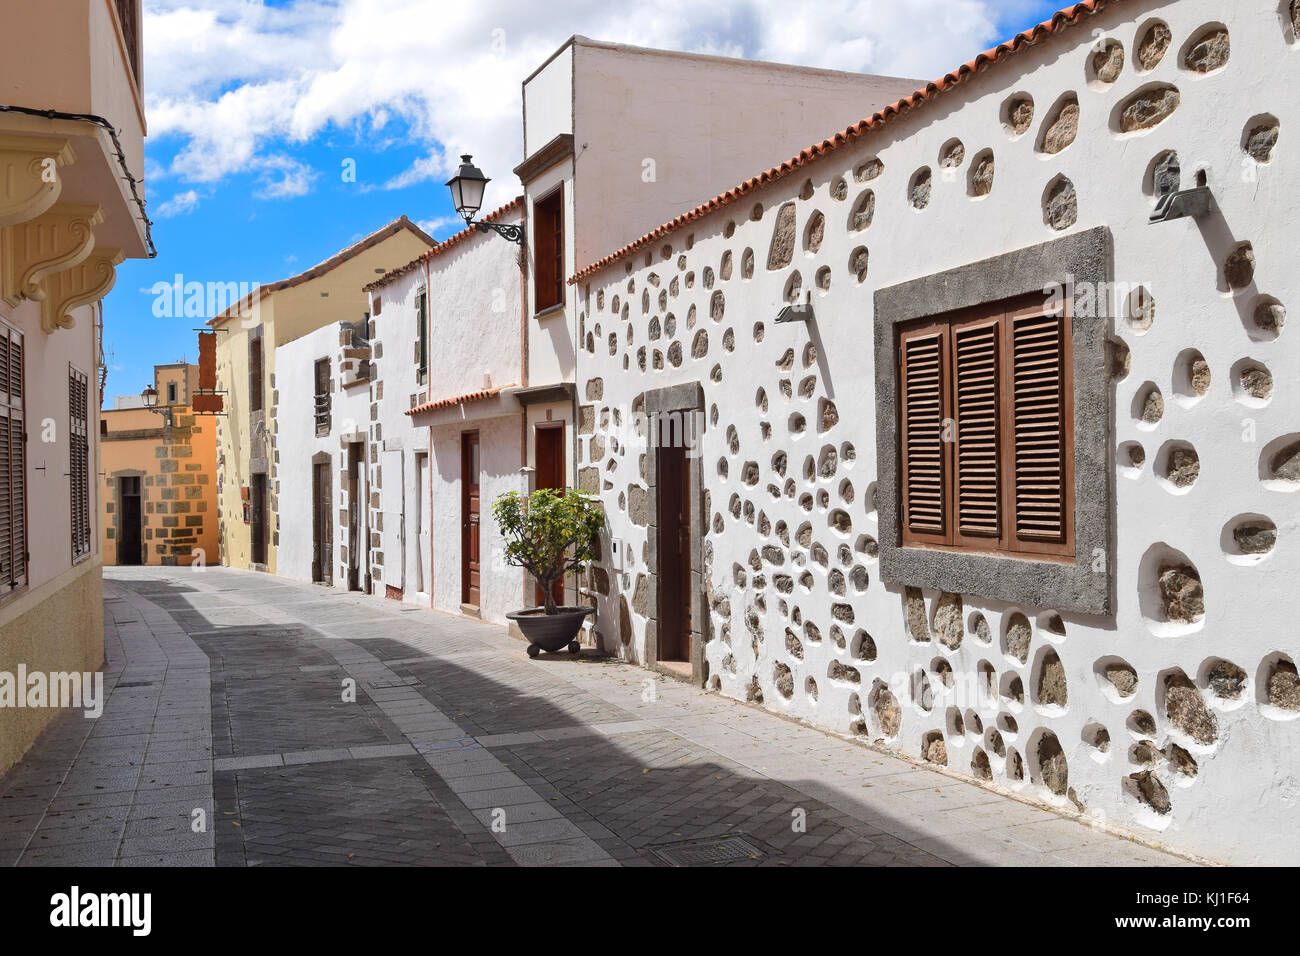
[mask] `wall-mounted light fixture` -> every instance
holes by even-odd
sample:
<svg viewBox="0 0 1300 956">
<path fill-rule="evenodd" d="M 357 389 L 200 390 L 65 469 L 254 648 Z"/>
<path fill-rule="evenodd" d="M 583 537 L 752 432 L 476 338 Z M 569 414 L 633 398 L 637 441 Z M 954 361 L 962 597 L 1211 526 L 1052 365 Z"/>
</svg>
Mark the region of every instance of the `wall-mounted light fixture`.
<svg viewBox="0 0 1300 956">
<path fill-rule="evenodd" d="M 521 225 L 472 221 L 481 207 L 486 186 L 490 180 L 474 165 L 470 154 L 462 154 L 462 162 L 456 175 L 446 183 L 451 192 L 455 210 L 467 224 L 482 232 L 494 232 L 511 242 L 524 246 L 524 233 Z"/>
<path fill-rule="evenodd" d="M 1195 187 L 1180 190 L 1180 168 L 1176 153 L 1171 155 L 1155 167 L 1153 175 L 1153 191 L 1156 198 L 1156 205 L 1149 218 L 1150 223 L 1162 222 L 1189 216 L 1194 218 L 1202 216 L 1210 211 L 1211 195 L 1207 182 L 1207 175 L 1205 169 L 1197 170 Z"/>
<path fill-rule="evenodd" d="M 164 430 L 170 432 L 173 424 L 172 417 L 173 409 L 169 406 L 157 407 L 159 394 L 154 385 L 147 385 L 141 393 L 143 407 L 155 413 L 162 415 L 164 419 Z"/>
<path fill-rule="evenodd" d="M 794 322 L 798 321 L 809 322 L 816 319 L 811 301 L 810 294 L 808 300 L 802 303 L 795 303 L 784 306 L 777 315 L 775 322 L 780 323 Z"/>
</svg>

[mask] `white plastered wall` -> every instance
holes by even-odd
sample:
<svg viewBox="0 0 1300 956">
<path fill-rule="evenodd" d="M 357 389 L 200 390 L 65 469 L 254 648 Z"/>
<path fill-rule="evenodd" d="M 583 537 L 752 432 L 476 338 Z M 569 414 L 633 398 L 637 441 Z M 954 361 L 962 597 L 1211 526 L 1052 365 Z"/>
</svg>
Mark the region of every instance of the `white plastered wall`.
<svg viewBox="0 0 1300 956">
<path fill-rule="evenodd" d="M 1297 711 L 1269 705 L 1265 685 L 1276 654 L 1300 655 L 1294 624 L 1298 484 L 1261 478 L 1273 449 L 1300 439 L 1300 395 L 1294 389 L 1300 334 L 1287 328 L 1275 340 L 1252 321 L 1262 295 L 1295 301 L 1293 254 L 1300 230 L 1296 151 L 1288 143 L 1300 122 L 1295 96 L 1300 49 L 1275 0 L 1223 3 L 1121 3 L 1008 60 L 953 91 L 584 280 L 584 327 L 598 334 L 579 356 L 578 388 L 600 377 L 605 407 L 628 423 L 635 399 L 647 389 L 698 380 L 705 390 L 704 473 L 708 495 L 709 685 L 741 700 L 758 690 L 766 707 L 838 732 L 858 733 L 917 758 L 931 733 L 944 740 L 949 768 L 969 774 L 977 752 L 989 759 L 992 783 L 1068 809 L 1069 797 L 1048 790 L 1033 754 L 1045 731 L 1056 735 L 1068 765 L 1068 787 L 1089 817 L 1183 849 L 1234 862 L 1290 862 L 1300 847 L 1293 816 L 1300 789 Z M 1117 318 L 1111 333 L 1131 350 L 1131 369 L 1114 379 L 1110 457 L 1134 441 L 1146 451 L 1141 468 L 1115 467 L 1115 616 L 1063 615 L 1064 635 L 1043 626 L 1055 610 L 964 593 L 960 647 L 911 639 L 902 583 L 883 585 L 874 560 L 876 445 L 873 297 L 875 290 L 1098 226 L 1112 230 L 1117 283 L 1146 286 L 1156 306 L 1149 330 Z M 645 660 L 646 616 L 628 607 L 629 633 L 619 627 L 621 601 L 632 605 L 648 535 L 625 508 L 629 485 L 640 485 L 638 445 L 625 428 L 596 465 L 612 534 L 626 542 L 628 560 L 599 609 L 605 646 L 628 660 Z M 1191 218 L 1151 225 L 1148 172 L 1154 158 L 1172 148 L 1181 156 L 1184 186 L 1204 167 L 1220 211 L 1200 225 Z M 1191 627 L 1172 627 L 1154 614 L 1144 566 L 1174 548 L 1194 564 L 1205 589 L 1205 614 Z M 1150 130 L 1121 134 L 1111 123 L 1121 102 L 1154 82 L 1174 84 L 1182 96 L 1176 111 Z M 1178 669 L 1191 680 L 1216 727 L 1212 744 L 1192 740 L 1166 712 L 1161 687 Z M 1226 67 L 1201 76 L 1182 66 L 1185 47 L 1215 25 L 1227 25 L 1233 51 Z M 1231 556 L 1231 526 L 1254 514 L 1277 525 L 1277 546 L 1261 560 Z M 1035 148 L 1056 104 L 1069 92 L 1080 102 L 1077 139 L 1055 155 Z M 1170 441 L 1188 442 L 1200 456 L 1200 475 L 1190 489 L 1175 489 L 1157 474 Z M 1049 647 L 1063 662 L 1069 700 L 1064 708 L 1035 704 L 1036 667 Z M 776 272 L 765 268 L 779 209 L 796 204 L 795 261 Z M 1062 174 L 1077 191 L 1077 221 L 1060 232 L 1046 223 L 1044 194 Z M 794 271 L 812 294 L 815 325 L 773 323 Z M 1154 70 L 1140 72 L 1133 53 L 1153 17 L 1168 23 L 1173 42 Z M 1123 44 L 1124 70 L 1113 84 L 1089 81 L 1094 36 Z M 1249 241 L 1257 258 L 1253 282 L 1235 293 L 1223 281 L 1223 262 L 1238 243 Z M 1243 152 L 1244 133 L 1270 118 L 1280 122 L 1281 137 L 1265 165 Z M 1124 780 L 1149 768 L 1169 795 L 1163 815 L 1128 791 Z M 1205 672 L 1221 658 L 1248 675 L 1237 700 L 1217 695 Z M 877 678 L 897 697 L 902 728 L 889 736 L 869 702 Z M 1148 767 L 1131 749 L 1143 738 L 1169 753 L 1176 744 L 1197 763 L 1194 777 L 1162 758 Z M 1137 692 L 1123 700 L 1096 672 L 1117 657 L 1137 671 Z M 1003 122 L 1004 103 L 1023 91 L 1036 106 L 1030 130 L 1016 137 Z M 1273 373 L 1267 401 L 1243 396 L 1237 378 L 1244 359 Z M 1003 637 L 1016 610 L 1033 625 L 1026 663 L 1004 651 Z M 996 158 L 992 192 L 980 198 L 967 193 L 971 164 L 987 148 Z M 1190 348 L 1203 355 L 1212 379 L 1204 396 L 1182 395 Z M 1133 407 L 1149 381 L 1165 396 L 1163 419 L 1148 428 Z M 784 566 L 762 565 L 766 611 L 758 610 L 750 554 L 775 546 Z M 934 173 L 930 202 L 919 211 L 908 201 L 913 175 L 924 166 Z M 875 193 L 874 219 L 860 232 L 849 224 L 866 189 Z M 835 449 L 834 476 L 804 480 L 804 466 Z M 806 228 L 815 211 L 825 216 L 824 240 L 815 253 L 805 249 Z M 911 699 L 908 679 L 923 672 L 934 693 L 929 709 Z M 939 154 L 956 138 L 966 155 L 950 177 L 941 171 Z M 797 539 L 804 523 L 828 555 L 825 567 Z M 822 432 L 818 410 L 823 399 L 835 401 L 839 423 Z M 866 280 L 859 283 L 852 264 L 859 246 L 870 251 Z M 787 699 L 776 685 L 777 665 L 790 669 L 794 691 Z M 854 172 L 877 156 L 884 173 L 860 182 Z M 931 633 L 939 594 L 926 590 L 923 609 Z M 994 695 L 978 691 L 983 664 L 994 670 Z M 830 519 L 837 508 L 848 513 L 852 531 L 839 533 Z M 811 331 L 817 334 L 820 361 L 803 362 Z M 1014 677 L 1025 687 L 1023 704 L 1002 692 Z M 778 571 L 796 578 L 790 594 L 771 584 Z M 831 571 L 845 575 L 845 595 L 832 593 Z M 691 357 L 698 332 L 709 336 L 704 356 Z M 1109 748 L 1094 747 L 1096 724 L 1107 729 Z M 851 608 L 852 623 L 831 616 L 836 603 Z M 1139 729 L 1139 710 L 1155 720 L 1155 734 Z M 787 453 L 786 475 L 773 473 L 773 456 Z M 742 277 L 747 249 L 755 259 L 752 280 Z M 671 342 L 681 343 L 680 368 L 667 357 Z M 752 486 L 741 480 L 748 461 L 758 466 Z M 807 430 L 791 432 L 795 413 L 806 416 Z M 991 640 L 979 637 L 976 614 L 985 620 Z M 716 293 L 723 297 L 720 318 L 710 316 Z M 815 376 L 809 398 L 799 392 L 806 376 Z M 815 278 L 829 268 L 827 291 Z M 676 334 L 662 332 L 671 312 Z M 792 350 L 790 371 L 777 365 Z"/>
</svg>

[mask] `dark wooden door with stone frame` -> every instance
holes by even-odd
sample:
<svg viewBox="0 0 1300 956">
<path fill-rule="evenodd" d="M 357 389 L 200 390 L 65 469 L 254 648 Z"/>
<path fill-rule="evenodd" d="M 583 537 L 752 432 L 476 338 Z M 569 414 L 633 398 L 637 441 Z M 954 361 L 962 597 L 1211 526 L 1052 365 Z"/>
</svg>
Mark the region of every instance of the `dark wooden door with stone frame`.
<svg viewBox="0 0 1300 956">
<path fill-rule="evenodd" d="M 478 609 L 480 600 L 480 459 L 479 432 L 465 432 L 462 439 L 462 604 Z"/>
<path fill-rule="evenodd" d="M 556 489 L 563 493 L 565 486 L 565 429 L 563 420 L 556 422 L 538 423 L 535 427 L 535 489 Z M 553 583 L 552 596 L 557 605 L 564 605 L 565 583 L 563 578 Z M 542 589 L 534 584 L 534 600 L 539 605 L 544 604 L 545 598 Z"/>
<path fill-rule="evenodd" d="M 692 535 L 690 509 L 690 461 L 684 446 L 675 444 L 658 448 L 657 505 L 659 525 L 659 615 L 657 642 L 657 657 L 659 661 L 690 662 L 691 589 L 690 584 Z"/>
</svg>

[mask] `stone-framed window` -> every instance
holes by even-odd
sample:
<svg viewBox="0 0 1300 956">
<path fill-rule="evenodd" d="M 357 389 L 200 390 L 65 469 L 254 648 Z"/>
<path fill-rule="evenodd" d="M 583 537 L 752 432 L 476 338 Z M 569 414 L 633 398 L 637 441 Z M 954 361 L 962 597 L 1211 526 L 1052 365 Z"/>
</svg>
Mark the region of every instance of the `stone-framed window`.
<svg viewBox="0 0 1300 956">
<path fill-rule="evenodd" d="M 1106 364 L 1113 258 L 1110 230 L 1101 227 L 880 290 L 875 293 L 875 340 L 880 568 L 885 583 L 975 594 L 1020 604 L 1094 613 L 1112 612 L 1112 550 L 1113 482 L 1110 464 L 1110 390 Z M 1037 415 L 1059 416 L 1060 444 L 1017 442 L 1017 401 L 1038 404 Z M 1055 365 L 1061 376 L 1034 381 L 1039 370 Z"/>
<path fill-rule="evenodd" d="M 314 361 L 314 421 L 316 437 L 328 436 L 331 426 L 332 400 L 330 374 L 331 367 L 329 358 L 325 357 Z"/>
<path fill-rule="evenodd" d="M 416 296 L 416 349 L 417 383 L 421 385 L 427 384 L 429 359 L 427 293 L 425 289 L 420 289 Z"/>
</svg>

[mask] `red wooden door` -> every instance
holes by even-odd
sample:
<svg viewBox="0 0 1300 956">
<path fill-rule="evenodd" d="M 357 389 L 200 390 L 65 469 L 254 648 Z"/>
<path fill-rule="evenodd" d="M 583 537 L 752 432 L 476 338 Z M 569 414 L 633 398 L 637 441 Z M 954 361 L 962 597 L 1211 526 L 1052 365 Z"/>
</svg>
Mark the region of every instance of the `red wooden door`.
<svg viewBox="0 0 1300 956">
<path fill-rule="evenodd" d="M 480 595 L 480 463 L 479 436 L 477 432 L 468 432 L 463 435 L 462 446 L 462 511 L 463 517 L 462 540 L 462 603 L 475 607 L 479 607 Z"/>
<path fill-rule="evenodd" d="M 535 425 L 535 489 L 549 488 L 563 491 L 565 487 L 565 457 L 564 450 L 565 434 L 564 421 Z M 555 583 L 552 589 L 553 601 L 562 606 L 564 602 L 565 583 L 563 578 Z M 534 585 L 535 601 L 538 605 L 544 604 L 545 599 L 541 588 Z"/>
<path fill-rule="evenodd" d="M 658 659 L 665 661 L 690 661 L 691 590 L 690 585 L 691 563 L 690 486 L 689 462 L 684 447 L 659 447 L 658 454 L 658 509 L 660 524 L 659 555 L 659 590 L 660 618 L 658 636 Z"/>
</svg>

